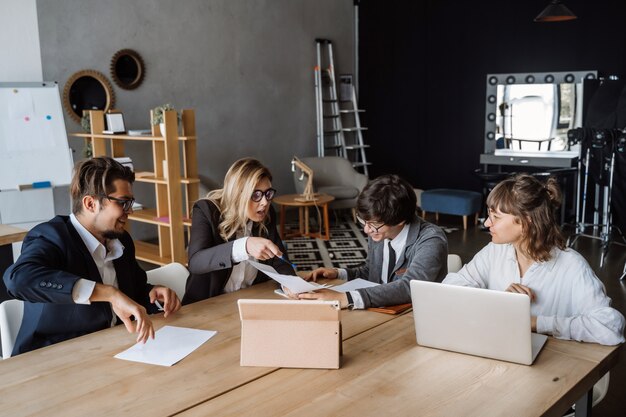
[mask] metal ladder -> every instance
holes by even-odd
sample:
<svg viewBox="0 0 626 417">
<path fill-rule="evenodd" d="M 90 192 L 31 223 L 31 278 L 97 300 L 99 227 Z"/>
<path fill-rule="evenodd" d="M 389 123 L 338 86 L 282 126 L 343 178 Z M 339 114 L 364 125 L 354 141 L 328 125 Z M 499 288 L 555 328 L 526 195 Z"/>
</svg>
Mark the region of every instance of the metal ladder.
<svg viewBox="0 0 626 417">
<path fill-rule="evenodd" d="M 361 125 L 359 114 L 366 111 L 362 109 L 359 109 L 357 99 L 355 85 L 346 81 L 342 81 L 348 91 L 347 95 L 349 96 L 349 100 L 342 100 L 346 97 L 341 97 L 340 104 L 341 105 L 340 114 L 345 117 L 342 129 L 344 133 L 344 141 L 347 157 L 352 163 L 354 168 L 361 169 L 362 173 L 369 177 L 368 168 L 371 163 L 367 161 L 365 149 L 369 147 L 364 141 L 362 132 L 368 129 Z M 344 85 L 342 85 L 340 90 L 344 91 Z"/>
<path fill-rule="evenodd" d="M 327 151 L 333 152 L 338 156 L 346 158 L 347 152 L 346 152 L 344 136 L 338 99 L 337 95 L 333 59 L 332 41 L 324 39 L 316 39 L 317 64 L 315 67 L 315 84 L 317 127 L 317 135 L 318 156 L 322 157 L 326 156 Z M 323 70 L 322 56 L 324 47 L 327 53 L 327 68 Z"/>
<path fill-rule="evenodd" d="M 368 163 L 366 159 L 365 149 L 369 146 L 364 144 L 362 131 L 368 129 L 361 126 L 359 113 L 365 111 L 358 109 L 355 87 L 350 83 L 349 100 L 339 100 L 337 93 L 337 86 L 334 68 L 332 41 L 325 39 L 316 39 L 317 64 L 315 68 L 315 89 L 317 125 L 316 123 L 318 156 L 323 157 L 329 154 L 342 157 L 350 160 L 355 168 L 360 168 L 364 174 L 368 176 Z M 343 117 L 350 122 L 350 126 L 344 126 Z M 346 144 L 346 135 L 351 139 Z M 328 59 L 323 62 L 325 52 Z M 328 64 L 325 69 L 323 64 Z"/>
</svg>

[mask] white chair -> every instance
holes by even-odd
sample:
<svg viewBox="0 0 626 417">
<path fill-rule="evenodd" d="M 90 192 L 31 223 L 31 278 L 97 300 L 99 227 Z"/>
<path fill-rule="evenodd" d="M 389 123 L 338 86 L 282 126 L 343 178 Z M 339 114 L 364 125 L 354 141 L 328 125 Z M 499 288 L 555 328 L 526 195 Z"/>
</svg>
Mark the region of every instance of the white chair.
<svg viewBox="0 0 626 417">
<path fill-rule="evenodd" d="M 186 280 L 189 275 L 189 272 L 186 267 L 179 263 L 170 263 L 170 264 L 151 270 L 147 271 L 147 282 L 154 285 L 162 285 L 170 288 L 175 291 L 181 301 L 185 292 Z"/>
<path fill-rule="evenodd" d="M 0 303 L 0 334 L 2 359 L 7 359 L 11 357 L 15 341 L 22 321 L 24 308 L 23 301 L 12 299 Z"/>
<path fill-rule="evenodd" d="M 608 390 L 610 377 L 610 373 L 608 372 L 593 386 L 592 397 L 592 407 L 595 407 L 606 395 Z M 565 417 L 575 417 L 575 411 L 562 416 Z"/>
<path fill-rule="evenodd" d="M 453 254 L 449 254 L 447 259 L 448 273 L 458 272 L 462 267 L 462 261 L 459 255 Z"/>
</svg>

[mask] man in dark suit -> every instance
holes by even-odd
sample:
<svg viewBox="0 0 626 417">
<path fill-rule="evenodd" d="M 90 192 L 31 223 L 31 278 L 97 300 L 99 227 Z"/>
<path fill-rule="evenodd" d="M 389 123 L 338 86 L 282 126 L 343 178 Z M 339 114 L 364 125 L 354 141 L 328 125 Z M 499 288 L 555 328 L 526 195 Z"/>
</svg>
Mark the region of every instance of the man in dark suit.
<svg viewBox="0 0 626 417">
<path fill-rule="evenodd" d="M 133 241 L 124 228 L 134 201 L 132 190 L 134 173 L 111 158 L 103 157 L 84 161 L 76 166 L 70 189 L 72 200 L 72 215 L 59 216 L 32 229 L 24 240 L 20 257 L 4 274 L 4 281 L 11 296 L 25 301 L 23 321 L 14 346 L 13 355 L 22 353 L 110 327 L 120 319 L 130 333 L 137 332 L 137 342 L 145 342 L 149 337 L 154 339 L 154 330 L 147 311 L 156 312 L 158 308 L 153 304 L 157 299 L 162 305 L 166 316 L 178 310 L 181 304 L 174 291 L 166 287 L 148 285 L 146 274 L 137 263 Z"/>
</svg>

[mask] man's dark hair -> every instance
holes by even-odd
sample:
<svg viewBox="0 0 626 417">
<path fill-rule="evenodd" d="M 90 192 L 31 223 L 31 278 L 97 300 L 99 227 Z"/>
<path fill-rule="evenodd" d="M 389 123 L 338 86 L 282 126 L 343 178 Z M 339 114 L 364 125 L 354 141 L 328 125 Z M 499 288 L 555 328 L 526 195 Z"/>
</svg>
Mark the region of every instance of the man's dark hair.
<svg viewBox="0 0 626 417">
<path fill-rule="evenodd" d="M 416 214 L 417 202 L 415 193 L 412 186 L 405 180 L 396 175 L 383 175 L 369 182 L 360 194 L 357 200 L 357 211 L 359 216 L 364 220 L 381 222 L 388 225 L 396 225 L 404 221 L 407 223 L 414 221 Z"/>
<path fill-rule="evenodd" d="M 82 199 L 86 196 L 93 196 L 98 198 L 101 203 L 106 196 L 116 191 L 112 183 L 119 178 L 132 184 L 135 179 L 135 174 L 131 169 L 121 164 L 112 158 L 108 157 L 98 157 L 79 162 L 75 167 L 73 176 L 70 187 L 70 193 L 72 201 L 72 213 L 77 214 L 82 211 Z"/>
</svg>

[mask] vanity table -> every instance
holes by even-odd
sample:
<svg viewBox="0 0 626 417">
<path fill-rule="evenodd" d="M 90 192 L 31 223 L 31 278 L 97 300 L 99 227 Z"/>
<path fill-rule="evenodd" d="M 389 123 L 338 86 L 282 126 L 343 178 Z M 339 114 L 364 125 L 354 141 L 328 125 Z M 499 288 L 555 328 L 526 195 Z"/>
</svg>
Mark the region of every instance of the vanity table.
<svg viewBox="0 0 626 417">
<path fill-rule="evenodd" d="M 507 149 L 497 149 L 492 153 L 484 153 L 480 155 L 480 165 L 509 166 L 533 167 L 550 168 L 566 168 L 575 167 L 579 156 L 578 152 L 574 151 L 528 151 L 526 152 Z"/>
<path fill-rule="evenodd" d="M 578 177 L 577 168 L 579 152 L 577 147 L 571 150 L 568 144 L 567 131 L 583 125 L 584 116 L 582 104 L 587 82 L 594 82 L 597 78 L 597 70 L 583 71 L 494 74 L 487 74 L 486 81 L 484 151 L 480 156 L 481 169 L 476 172 L 483 182 L 483 192 L 486 196 L 493 186 L 509 173 L 518 172 L 527 172 L 539 177 L 555 176 L 559 182 L 564 195 L 561 217 L 561 224 L 573 213 L 575 206 L 576 185 Z M 541 146 L 547 141 L 547 146 Z"/>
</svg>

